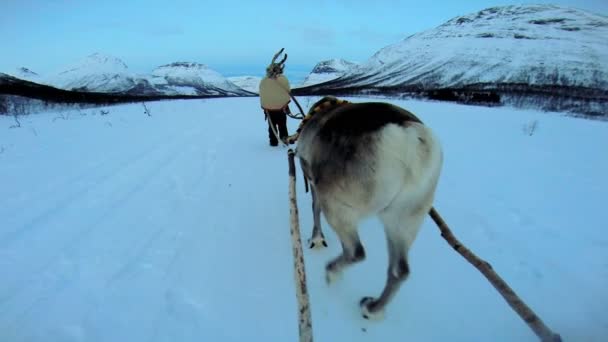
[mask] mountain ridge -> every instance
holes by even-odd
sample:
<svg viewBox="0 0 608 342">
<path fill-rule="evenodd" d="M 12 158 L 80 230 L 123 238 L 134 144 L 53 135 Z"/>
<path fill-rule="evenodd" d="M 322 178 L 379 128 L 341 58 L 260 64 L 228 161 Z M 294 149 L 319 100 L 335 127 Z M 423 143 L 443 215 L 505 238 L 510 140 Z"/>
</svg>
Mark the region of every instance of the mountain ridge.
<svg viewBox="0 0 608 342">
<path fill-rule="evenodd" d="M 64 67 L 60 70 L 44 76 L 26 77 L 25 72 L 16 72 L 14 77 L 60 89 L 89 92 L 138 95 L 163 96 L 198 96 L 217 95 L 240 96 L 252 95 L 252 93 L 240 88 L 229 81 L 219 73 L 200 63 L 180 61 L 162 65 L 145 74 L 132 73 L 126 63 L 117 57 L 96 52 L 87 56 L 73 64 Z"/>
<path fill-rule="evenodd" d="M 319 62 L 314 66 L 312 70 L 297 87 L 302 87 L 309 86 L 333 80 L 343 75 L 356 66 L 357 66 L 357 63 L 351 62 L 341 58 L 333 58 L 335 59 L 326 60 Z"/>
<path fill-rule="evenodd" d="M 440 90 L 478 91 L 491 92 L 500 98 L 499 103 L 555 110 L 577 111 L 593 115 L 604 115 L 608 110 L 608 54 L 608 17 L 572 8 L 553 5 L 511 5 L 489 8 L 469 14 L 455 17 L 432 29 L 417 33 L 377 51 L 366 61 L 339 78 L 298 90 L 300 94 L 326 92 L 398 92 L 403 89 L 425 95 Z M 570 93 L 562 91 L 547 95 L 542 88 L 571 89 Z M 587 95 L 589 89 L 595 90 L 596 97 Z M 461 94 L 453 93 L 453 97 L 462 98 Z"/>
</svg>

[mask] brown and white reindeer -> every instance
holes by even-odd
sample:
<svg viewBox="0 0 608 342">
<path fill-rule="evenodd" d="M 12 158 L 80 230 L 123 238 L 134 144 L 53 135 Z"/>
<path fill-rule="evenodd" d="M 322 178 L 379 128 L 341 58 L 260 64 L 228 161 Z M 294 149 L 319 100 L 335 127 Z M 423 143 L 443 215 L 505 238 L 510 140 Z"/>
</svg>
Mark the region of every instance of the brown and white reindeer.
<svg viewBox="0 0 608 342">
<path fill-rule="evenodd" d="M 305 177 L 310 185 L 313 205 L 314 225 L 310 244 L 311 248 L 326 246 L 319 217 L 322 212 L 342 244 L 342 254 L 328 262 L 326 266 L 326 281 L 331 284 L 346 267 L 365 259 L 365 250 L 358 235 L 358 225 L 361 220 L 372 215 L 377 215 L 383 224 L 386 237 L 389 257 L 386 285 L 378 298 L 365 297 L 360 300 L 362 315 L 369 319 L 380 319 L 385 309 L 409 274 L 408 251 L 415 239 L 425 217 L 431 209 L 443 162 L 443 152 L 439 141 L 430 128 L 422 123 L 413 113 L 394 105 L 380 102 L 351 103 L 328 96 L 315 103 L 291 140 L 297 139 L 297 155 Z"/>
</svg>

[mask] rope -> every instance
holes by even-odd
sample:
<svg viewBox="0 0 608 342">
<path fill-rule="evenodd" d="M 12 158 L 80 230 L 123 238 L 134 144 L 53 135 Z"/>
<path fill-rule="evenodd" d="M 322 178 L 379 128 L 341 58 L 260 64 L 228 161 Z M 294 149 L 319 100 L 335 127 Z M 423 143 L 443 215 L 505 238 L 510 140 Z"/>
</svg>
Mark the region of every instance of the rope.
<svg viewBox="0 0 608 342">
<path fill-rule="evenodd" d="M 429 214 L 440 230 L 442 236 L 453 248 L 482 273 L 504 298 L 511 307 L 525 322 L 543 342 L 562 342 L 561 337 L 550 330 L 544 323 L 520 298 L 512 289 L 493 269 L 489 263 L 481 259 L 459 241 L 453 234 L 445 222 L 438 213 L 435 208 L 432 207 Z"/>
<path fill-rule="evenodd" d="M 290 113 L 287 113 L 288 116 L 294 119 L 302 120 L 305 116 L 305 113 L 301 106 L 295 97 L 295 96 L 292 95 L 290 91 L 277 82 L 277 85 L 285 91 L 296 104 L 300 112 L 299 115 L 294 115 Z"/>
<path fill-rule="evenodd" d="M 295 153 L 291 148 L 288 151 L 289 175 L 289 191 L 290 213 L 290 230 L 292 242 L 294 261 L 294 269 L 296 294 L 298 305 L 298 316 L 299 338 L 299 342 L 313 342 L 312 323 L 310 305 L 307 287 L 304 258 L 299 227 L 299 221 L 296 197 L 296 189 L 295 184 L 296 182 L 294 157 Z"/>
<path fill-rule="evenodd" d="M 295 97 L 290 93 L 292 92 L 288 92 L 290 97 L 291 97 L 296 104 L 299 110 L 301 115 L 299 116 L 293 116 L 289 114 L 288 115 L 293 118 L 296 119 L 303 120 L 305 116 L 304 111 Z M 283 90 L 287 91 L 286 89 Z"/>
<path fill-rule="evenodd" d="M 305 116 L 304 115 L 300 113 L 295 115 L 291 113 L 286 113 L 290 118 L 299 120 L 303 120 Z"/>
</svg>

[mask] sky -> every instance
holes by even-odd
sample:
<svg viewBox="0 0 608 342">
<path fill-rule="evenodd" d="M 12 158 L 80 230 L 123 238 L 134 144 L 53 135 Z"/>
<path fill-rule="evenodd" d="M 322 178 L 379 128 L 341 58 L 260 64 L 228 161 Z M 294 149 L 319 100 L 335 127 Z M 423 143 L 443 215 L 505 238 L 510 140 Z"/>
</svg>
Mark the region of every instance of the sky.
<svg viewBox="0 0 608 342">
<path fill-rule="evenodd" d="M 97 52 L 114 56 L 123 60 L 133 72 L 147 73 L 158 66 L 178 61 L 189 61 L 203 63 L 226 76 L 247 75 L 263 75 L 264 69 L 275 52 L 284 47 L 288 55 L 286 74 L 306 74 L 320 61 L 337 57 L 356 62 L 363 62 L 379 50 L 414 33 L 433 28 L 454 17 L 478 11 L 488 7 L 520 3 L 508 0 L 426 1 L 368 0 L 342 0 L 334 1 L 312 0 L 255 0 L 192 0 L 102 0 L 0 0 L 0 37 L 2 44 L 0 55 L 0 72 L 11 72 L 21 65 L 43 75 L 59 71 L 89 55 Z M 532 3 L 549 3 L 573 7 L 608 15 L 608 0 L 537 0 Z"/>
</svg>

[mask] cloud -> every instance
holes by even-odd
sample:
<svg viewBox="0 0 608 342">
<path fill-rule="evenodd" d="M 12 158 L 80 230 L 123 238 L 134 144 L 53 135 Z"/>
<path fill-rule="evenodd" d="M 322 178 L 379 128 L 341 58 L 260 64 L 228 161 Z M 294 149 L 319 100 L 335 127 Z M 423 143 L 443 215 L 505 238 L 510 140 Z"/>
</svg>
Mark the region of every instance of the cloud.
<svg viewBox="0 0 608 342">
<path fill-rule="evenodd" d="M 359 40 L 364 43 L 371 43 L 375 44 L 380 43 L 391 43 L 396 42 L 406 37 L 408 34 L 398 33 L 389 33 L 376 31 L 365 27 L 361 27 L 356 29 L 346 31 L 345 33 L 351 38 L 355 38 Z"/>
<path fill-rule="evenodd" d="M 160 23 L 149 24 L 143 21 L 138 21 L 130 22 L 113 19 L 105 19 L 102 21 L 98 21 L 84 27 L 85 30 L 92 31 L 116 31 L 124 33 L 133 33 L 158 37 L 159 36 L 170 36 L 183 35 L 185 31 L 182 26 L 172 24 Z"/>
<path fill-rule="evenodd" d="M 305 44 L 310 44 L 318 46 L 330 47 L 335 46 L 337 41 L 336 39 L 337 33 L 332 28 L 320 26 L 299 26 L 292 24 L 283 22 L 279 22 L 277 25 L 279 29 L 290 32 L 296 39 L 300 40 Z"/>
<path fill-rule="evenodd" d="M 335 0 L 331 1 L 321 0 L 308 0 L 307 3 L 308 5 L 321 6 L 328 6 L 335 5 L 348 9 L 355 7 L 360 7 L 364 9 L 370 9 L 370 0 Z M 373 6 L 384 6 L 392 8 L 398 7 L 403 4 L 403 0 L 374 0 Z M 406 3 L 409 2 L 416 3 L 413 1 L 405 1 Z"/>
<path fill-rule="evenodd" d="M 148 27 L 145 26 L 140 28 L 140 32 L 151 35 L 158 36 L 169 36 L 182 35 L 186 32 L 182 27 L 175 25 L 156 25 Z"/>
<path fill-rule="evenodd" d="M 301 38 L 306 41 L 317 45 L 326 46 L 334 46 L 336 42 L 336 34 L 333 30 L 328 28 L 314 27 L 306 27 L 298 30 Z"/>
</svg>

